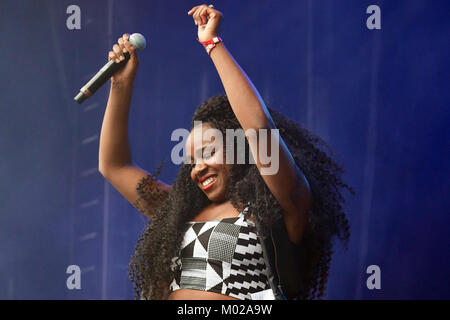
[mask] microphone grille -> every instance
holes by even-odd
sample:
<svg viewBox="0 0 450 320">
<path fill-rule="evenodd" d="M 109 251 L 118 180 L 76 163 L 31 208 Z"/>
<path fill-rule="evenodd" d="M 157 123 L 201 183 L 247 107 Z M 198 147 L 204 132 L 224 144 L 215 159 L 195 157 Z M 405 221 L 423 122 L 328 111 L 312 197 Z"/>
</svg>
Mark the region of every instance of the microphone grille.
<svg viewBox="0 0 450 320">
<path fill-rule="evenodd" d="M 146 46 L 146 40 L 144 36 L 142 34 L 138 33 L 133 33 L 130 37 L 129 42 L 139 51 L 143 50 Z"/>
</svg>

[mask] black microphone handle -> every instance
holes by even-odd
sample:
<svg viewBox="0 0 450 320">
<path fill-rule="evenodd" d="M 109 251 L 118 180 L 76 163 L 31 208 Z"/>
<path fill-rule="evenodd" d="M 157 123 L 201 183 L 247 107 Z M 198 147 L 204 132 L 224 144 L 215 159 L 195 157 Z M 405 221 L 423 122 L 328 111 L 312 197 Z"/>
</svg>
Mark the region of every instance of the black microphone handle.
<svg viewBox="0 0 450 320">
<path fill-rule="evenodd" d="M 84 86 L 80 89 L 80 93 L 73 99 L 80 104 L 85 100 L 90 97 L 105 83 L 109 80 L 114 73 L 125 65 L 130 58 L 130 54 L 126 51 L 124 54 L 125 59 L 117 63 L 111 60 L 100 69 L 94 77 L 92 77 L 90 81 Z"/>
</svg>

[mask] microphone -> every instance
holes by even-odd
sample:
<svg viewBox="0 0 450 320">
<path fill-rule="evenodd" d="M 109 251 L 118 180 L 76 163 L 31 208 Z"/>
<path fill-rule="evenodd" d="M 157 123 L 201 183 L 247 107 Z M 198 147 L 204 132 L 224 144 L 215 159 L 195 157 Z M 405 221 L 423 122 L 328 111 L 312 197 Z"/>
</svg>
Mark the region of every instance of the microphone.
<svg viewBox="0 0 450 320">
<path fill-rule="evenodd" d="M 129 59 L 130 55 L 127 51 L 124 55 L 125 59 L 117 63 L 112 60 L 108 61 L 87 84 L 80 89 L 80 93 L 76 96 L 75 96 L 74 100 L 80 104 L 84 101 L 92 96 L 104 83 L 108 81 L 111 76 L 119 69 L 124 66 Z M 129 41 L 131 45 L 132 45 L 139 51 L 143 50 L 146 46 L 146 39 L 141 33 L 135 33 L 130 36 Z"/>
</svg>

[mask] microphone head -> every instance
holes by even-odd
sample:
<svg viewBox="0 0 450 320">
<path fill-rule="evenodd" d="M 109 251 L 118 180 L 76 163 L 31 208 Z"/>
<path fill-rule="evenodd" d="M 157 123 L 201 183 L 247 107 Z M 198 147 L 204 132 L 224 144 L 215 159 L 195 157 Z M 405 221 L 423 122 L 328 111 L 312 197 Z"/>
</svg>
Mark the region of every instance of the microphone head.
<svg viewBox="0 0 450 320">
<path fill-rule="evenodd" d="M 146 40 L 144 36 L 142 34 L 138 33 L 134 33 L 130 36 L 129 40 L 130 44 L 131 44 L 139 51 L 143 50 L 146 46 Z"/>
</svg>

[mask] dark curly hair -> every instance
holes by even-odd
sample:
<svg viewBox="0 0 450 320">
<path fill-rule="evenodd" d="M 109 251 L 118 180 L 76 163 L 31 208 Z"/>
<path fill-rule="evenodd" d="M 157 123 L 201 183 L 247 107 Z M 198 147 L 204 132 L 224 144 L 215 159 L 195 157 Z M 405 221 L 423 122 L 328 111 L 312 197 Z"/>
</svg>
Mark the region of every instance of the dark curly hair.
<svg viewBox="0 0 450 320">
<path fill-rule="evenodd" d="M 349 224 L 342 206 L 345 201 L 340 189 L 346 189 L 354 194 L 353 189 L 341 181 L 343 170 L 330 156 L 331 152 L 324 141 L 276 111 L 269 108 L 269 112 L 281 136 L 291 153 L 296 163 L 310 184 L 313 201 L 301 244 L 306 254 L 302 268 L 304 293 L 298 298 L 303 299 L 322 298 L 326 287 L 333 246 L 334 236 L 342 241 L 347 249 L 349 234 Z M 137 297 L 148 299 L 165 299 L 168 295 L 173 272 L 170 267 L 173 257 L 177 256 L 186 228 L 186 222 L 192 220 L 210 201 L 190 178 L 191 165 L 183 164 L 173 186 L 160 206 L 154 210 L 152 218 L 138 241 L 134 255 L 131 260 L 129 272 Z M 251 203 L 247 214 L 253 213 L 262 227 L 261 237 L 265 237 L 271 225 L 282 217 L 282 208 L 267 187 L 255 164 L 232 164 L 230 172 L 230 183 L 227 189 L 229 200 L 238 211 L 242 211 L 245 204 Z M 226 129 L 242 129 L 230 105 L 226 95 L 220 95 L 210 98 L 198 107 L 191 122 L 198 121 L 207 122 L 225 134 Z"/>
</svg>

